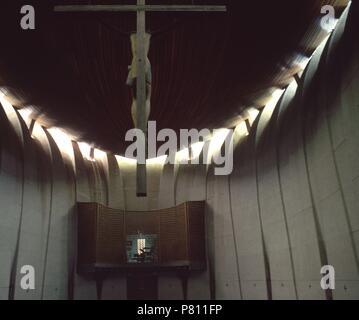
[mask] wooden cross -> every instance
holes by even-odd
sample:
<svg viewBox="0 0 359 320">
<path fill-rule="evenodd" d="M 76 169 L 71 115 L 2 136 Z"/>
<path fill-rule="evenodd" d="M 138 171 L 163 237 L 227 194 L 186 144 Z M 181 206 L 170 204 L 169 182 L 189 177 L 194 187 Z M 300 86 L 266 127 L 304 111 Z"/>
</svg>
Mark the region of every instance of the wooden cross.
<svg viewBox="0 0 359 320">
<path fill-rule="evenodd" d="M 137 77 L 136 82 L 137 118 L 137 125 L 147 138 L 146 107 L 146 84 L 145 75 L 146 61 L 145 44 L 145 15 L 146 11 L 161 11 L 166 12 L 170 11 L 209 12 L 226 12 L 226 6 L 212 5 L 145 5 L 145 0 L 137 0 L 137 5 L 67 5 L 55 6 L 55 12 L 137 12 L 137 32 L 136 36 L 137 40 Z M 147 196 L 146 185 L 146 163 L 137 162 L 137 196 Z M 147 148 L 147 141 L 145 141 L 146 150 Z M 147 149 L 145 154 L 147 157 Z"/>
</svg>

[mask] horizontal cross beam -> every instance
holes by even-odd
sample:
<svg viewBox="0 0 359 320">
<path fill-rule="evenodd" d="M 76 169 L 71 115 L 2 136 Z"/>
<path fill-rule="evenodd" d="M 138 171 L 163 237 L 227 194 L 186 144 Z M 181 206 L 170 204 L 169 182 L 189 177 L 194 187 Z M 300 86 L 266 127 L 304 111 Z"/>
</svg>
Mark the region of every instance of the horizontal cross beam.
<svg viewBox="0 0 359 320">
<path fill-rule="evenodd" d="M 226 6 L 204 5 L 62 5 L 60 6 L 55 6 L 54 11 L 57 12 L 123 12 L 134 11 L 132 12 L 141 11 L 184 11 L 211 12 L 226 12 Z"/>
</svg>

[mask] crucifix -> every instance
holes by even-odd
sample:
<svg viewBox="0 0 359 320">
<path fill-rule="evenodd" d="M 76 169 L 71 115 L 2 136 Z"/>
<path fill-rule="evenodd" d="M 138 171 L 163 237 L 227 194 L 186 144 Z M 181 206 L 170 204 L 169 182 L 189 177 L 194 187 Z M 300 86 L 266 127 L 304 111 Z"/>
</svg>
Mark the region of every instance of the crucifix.
<svg viewBox="0 0 359 320">
<path fill-rule="evenodd" d="M 146 26 L 145 13 L 148 11 L 161 11 L 166 12 L 170 11 L 208 12 L 226 12 L 226 6 L 220 5 L 146 5 L 144 0 L 137 0 L 137 5 L 63 5 L 55 6 L 54 11 L 57 12 L 137 12 L 137 28 L 135 38 L 136 48 L 134 58 L 136 59 L 135 63 L 136 67 L 136 102 L 132 105 L 135 109 L 132 113 L 135 117 L 135 126 L 143 132 L 145 137 L 147 137 L 147 120 L 149 112 L 148 85 L 146 85 L 146 71 L 148 73 L 148 64 L 146 44 L 146 40 L 149 36 L 146 33 Z M 147 185 L 146 168 L 146 160 L 143 164 L 138 160 L 136 177 L 137 185 L 137 196 L 142 197 L 147 196 L 146 183 Z M 147 157 L 147 141 L 143 144 L 146 146 L 145 154 Z M 133 68 L 134 63 L 131 64 Z M 134 41 L 132 37 L 132 42 Z"/>
</svg>

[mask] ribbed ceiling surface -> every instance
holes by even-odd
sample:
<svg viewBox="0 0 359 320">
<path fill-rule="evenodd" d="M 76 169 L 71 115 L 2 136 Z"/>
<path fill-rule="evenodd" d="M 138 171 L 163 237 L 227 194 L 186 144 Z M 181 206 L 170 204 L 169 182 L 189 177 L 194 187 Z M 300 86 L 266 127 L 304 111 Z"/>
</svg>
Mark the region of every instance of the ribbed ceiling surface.
<svg viewBox="0 0 359 320">
<path fill-rule="evenodd" d="M 324 34 L 320 27 L 320 9 L 323 4 L 342 5 L 344 1 L 290 0 L 256 1 L 223 0 L 151 1 L 147 4 L 227 4 L 228 13 L 147 13 L 147 30 L 153 34 L 149 56 L 152 64 L 153 82 L 150 120 L 156 120 L 159 128 L 212 128 L 224 126 L 249 106 L 261 107 L 269 89 L 275 87 L 285 87 L 293 75 L 299 71 L 298 63 L 310 55 Z M 135 13 L 96 14 L 74 13 L 54 13 L 52 9 L 55 4 L 134 4 L 135 0 L 91 1 L 26 1 L 36 8 L 36 31 L 23 31 L 20 27 L 20 4 L 14 1 L 1 1 L 1 15 L 0 86 L 7 88 L 14 104 L 18 107 L 33 106 L 45 125 L 63 127 L 80 139 L 106 150 L 122 153 L 126 145 L 124 139 L 126 131 L 133 126 L 130 112 L 131 102 L 131 90 L 125 83 L 131 58 L 129 34 L 136 29 Z"/>
</svg>

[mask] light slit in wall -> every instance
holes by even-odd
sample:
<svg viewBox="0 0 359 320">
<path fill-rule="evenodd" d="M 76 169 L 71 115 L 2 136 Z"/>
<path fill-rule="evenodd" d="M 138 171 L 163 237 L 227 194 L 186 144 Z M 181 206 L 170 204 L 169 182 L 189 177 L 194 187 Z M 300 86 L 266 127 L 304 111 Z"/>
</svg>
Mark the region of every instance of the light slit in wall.
<svg viewBox="0 0 359 320">
<path fill-rule="evenodd" d="M 66 156 L 70 161 L 74 169 L 75 169 L 75 159 L 74 152 L 72 144 L 72 140 L 62 129 L 53 127 L 47 130 L 54 140 L 58 147 L 61 153 L 62 154 Z"/>
<path fill-rule="evenodd" d="M 31 122 L 32 122 L 32 118 L 31 115 L 33 111 L 32 108 L 28 107 L 29 108 L 23 108 L 18 111 L 21 117 L 24 121 L 27 127 L 30 128 Z"/>
<path fill-rule="evenodd" d="M 92 157 L 91 156 L 91 151 L 92 147 L 88 144 L 84 142 L 78 142 L 78 145 L 82 155 L 84 159 L 88 160 L 89 161 L 94 161 L 96 160 Z"/>
<path fill-rule="evenodd" d="M 250 126 L 252 126 L 258 116 L 260 112 L 255 108 L 251 107 L 253 108 L 249 108 L 246 110 L 248 115 L 248 119 Z"/>
<path fill-rule="evenodd" d="M 190 160 L 194 162 L 198 163 L 198 161 L 202 152 L 205 142 L 198 142 L 191 145 L 191 158 Z"/>
<path fill-rule="evenodd" d="M 4 93 L 0 91 L 0 102 L 9 120 L 13 120 L 13 119 L 17 118 L 16 112 L 11 103 L 7 100 L 5 95 Z"/>
<path fill-rule="evenodd" d="M 246 121 L 242 121 L 241 123 L 236 126 L 234 134 L 240 136 L 238 137 L 247 136 L 249 135 L 249 131 L 250 127 L 248 129 Z"/>
<path fill-rule="evenodd" d="M 165 155 L 155 158 L 147 159 L 146 162 L 148 165 L 163 165 L 165 164 L 167 159 L 167 155 Z"/>
<path fill-rule="evenodd" d="M 214 155 L 220 152 L 221 152 L 222 145 L 223 145 L 228 135 L 230 134 L 231 130 L 229 129 L 217 129 L 219 130 L 215 130 L 211 139 L 210 142 L 207 154 L 207 164 L 210 164 Z"/>
</svg>

